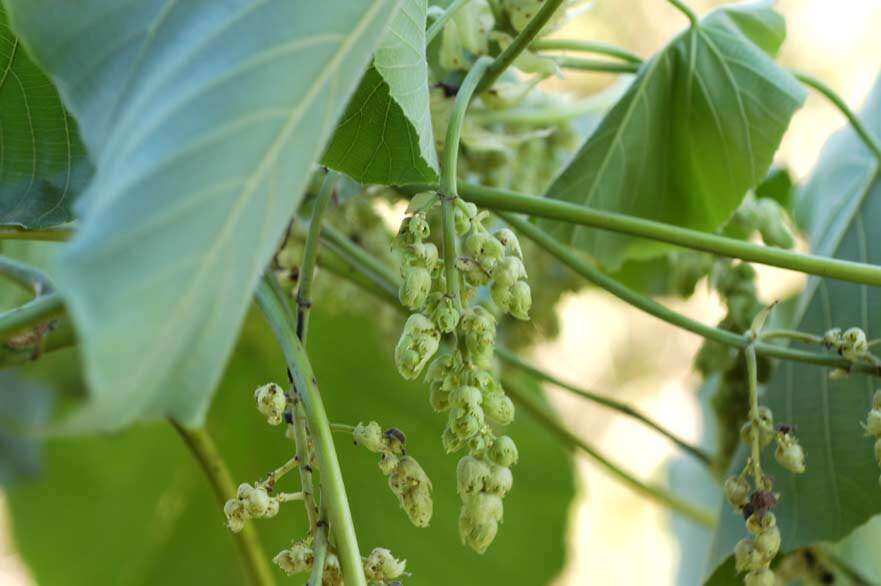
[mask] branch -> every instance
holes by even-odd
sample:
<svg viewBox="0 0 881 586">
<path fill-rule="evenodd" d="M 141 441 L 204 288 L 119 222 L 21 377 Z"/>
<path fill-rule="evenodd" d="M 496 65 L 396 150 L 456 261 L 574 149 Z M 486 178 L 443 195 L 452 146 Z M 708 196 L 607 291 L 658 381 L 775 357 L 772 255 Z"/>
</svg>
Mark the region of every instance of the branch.
<svg viewBox="0 0 881 586">
<path fill-rule="evenodd" d="M 75 232 L 69 228 L 51 228 L 40 230 L 28 230 L 11 227 L 0 228 L 0 240 L 18 240 L 41 241 L 63 242 L 71 239 Z"/>
<path fill-rule="evenodd" d="M 432 24 L 428 29 L 426 35 L 426 46 L 430 44 L 441 31 L 446 23 L 454 16 L 456 12 L 469 2 L 471 0 L 454 0 L 446 9 Z"/>
<path fill-rule="evenodd" d="M 568 447 L 580 449 L 609 473 L 638 493 L 685 516 L 699 524 L 709 527 L 715 526 L 715 518 L 712 514 L 676 497 L 661 487 L 645 484 L 609 460 L 600 452 L 565 428 L 542 406 L 511 377 L 503 377 L 503 384 L 507 392 L 516 402 L 527 410 L 538 422 L 555 435 Z"/>
<path fill-rule="evenodd" d="M 48 276 L 42 272 L 31 266 L 8 257 L 0 257 L 0 275 L 4 276 L 26 289 L 34 293 L 35 297 L 51 293 L 54 289 Z"/>
<path fill-rule="evenodd" d="M 571 69 L 594 72 L 621 73 L 634 73 L 638 72 L 640 65 L 636 63 L 625 63 L 603 60 L 589 59 L 565 56 L 561 57 L 552 56 L 544 54 L 540 54 L 541 56 L 552 59 L 561 67 Z"/>
<path fill-rule="evenodd" d="M 800 253 L 772 247 L 758 245 L 713 234 L 617 213 L 597 210 L 563 201 L 526 195 L 515 192 L 466 183 L 459 186 L 462 198 L 483 207 L 500 211 L 514 212 L 651 239 L 713 254 L 820 276 L 874 286 L 881 286 L 881 267 L 873 265 Z"/>
<path fill-rule="evenodd" d="M 174 420 L 168 420 L 199 464 L 214 492 L 222 509 L 227 500 L 236 498 L 236 485 L 214 441 L 205 429 L 187 429 Z M 275 581 L 260 543 L 258 535 L 251 522 L 246 522 L 242 531 L 233 534 L 251 584 L 258 586 L 273 586 Z"/>
<path fill-rule="evenodd" d="M 308 356 L 285 312 L 282 301 L 269 283 L 273 276 L 269 273 L 259 283 L 256 294 L 257 302 L 270 324 L 285 355 L 292 381 L 298 392 L 315 446 L 317 460 L 322 474 L 322 491 L 330 522 L 333 528 L 345 582 L 351 586 L 366 586 L 358 544 L 341 470 L 335 449 L 328 419 Z"/>
<path fill-rule="evenodd" d="M 699 25 L 699 20 L 695 12 L 683 2 L 680 0 L 667 0 L 681 12 L 689 19 L 691 27 L 695 27 Z"/>
<path fill-rule="evenodd" d="M 533 50 L 569 50 L 588 53 L 600 54 L 620 59 L 631 63 L 638 64 L 642 64 L 642 59 L 638 56 L 625 49 L 609 44 L 598 42 L 577 40 L 573 39 L 540 39 L 533 42 L 530 47 Z"/>
<path fill-rule="evenodd" d="M 712 458 L 704 451 L 680 438 L 659 424 L 630 406 L 610 398 L 590 391 L 584 390 L 560 380 L 538 369 L 522 360 L 512 352 L 502 347 L 497 347 L 495 351 L 496 355 L 501 361 L 521 370 L 538 380 L 549 383 L 566 390 L 578 396 L 604 406 L 636 420 L 649 427 L 670 440 L 681 449 L 687 452 L 709 467 L 712 463 Z"/>
<path fill-rule="evenodd" d="M 50 293 L 36 298 L 20 307 L 0 313 L 0 340 L 6 340 L 11 336 L 22 331 L 44 323 L 64 314 L 65 310 L 62 298 L 58 293 Z"/>
</svg>

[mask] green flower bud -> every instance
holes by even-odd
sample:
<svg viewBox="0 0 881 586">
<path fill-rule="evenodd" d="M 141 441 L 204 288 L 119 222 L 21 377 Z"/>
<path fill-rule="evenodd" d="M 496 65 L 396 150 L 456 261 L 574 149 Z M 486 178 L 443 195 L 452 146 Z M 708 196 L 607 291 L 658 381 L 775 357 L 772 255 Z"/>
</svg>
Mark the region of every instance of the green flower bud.
<svg viewBox="0 0 881 586">
<path fill-rule="evenodd" d="M 492 273 L 492 277 L 495 283 L 504 286 L 513 286 L 517 281 L 526 279 L 527 275 L 523 261 L 514 256 L 507 256 L 497 263 Z"/>
<path fill-rule="evenodd" d="M 456 200 L 461 205 L 457 205 L 454 211 L 454 217 L 455 229 L 457 236 L 464 236 L 470 229 L 472 220 L 477 214 L 477 207 L 473 203 Z"/>
<path fill-rule="evenodd" d="M 400 577 L 404 572 L 406 568 L 406 560 L 397 560 L 388 549 L 382 548 L 374 548 L 364 561 L 363 566 L 367 581 L 380 583 Z"/>
<path fill-rule="evenodd" d="M 269 383 L 256 389 L 254 395 L 258 411 L 267 418 L 267 422 L 273 426 L 279 425 L 283 421 L 284 411 L 287 406 L 287 398 L 283 390 L 276 383 Z"/>
<path fill-rule="evenodd" d="M 448 427 L 464 442 L 479 432 L 483 422 L 482 421 L 483 412 L 475 410 L 463 410 L 460 408 L 454 408 L 450 413 L 450 418 Z"/>
<path fill-rule="evenodd" d="M 724 492 L 727 502 L 736 510 L 738 510 L 749 501 L 750 487 L 748 483 L 745 479 L 732 476 L 725 480 L 724 487 Z"/>
<path fill-rule="evenodd" d="M 515 233 L 511 230 L 507 228 L 502 228 L 494 232 L 494 235 L 497 240 L 502 243 L 504 250 L 506 256 L 514 256 L 522 260 L 523 256 L 519 240 Z"/>
<path fill-rule="evenodd" d="M 490 449 L 489 454 L 490 459 L 496 464 L 503 467 L 509 468 L 518 462 L 519 455 L 516 445 L 512 439 L 508 436 L 500 436 L 494 442 Z"/>
<path fill-rule="evenodd" d="M 438 349 L 440 342 L 440 334 L 434 326 L 433 322 L 423 315 L 417 313 L 410 316 L 405 324 L 403 332 L 396 347 L 395 355 L 396 365 L 401 375 L 408 380 L 416 379 L 425 365 Z"/>
<path fill-rule="evenodd" d="M 471 354 L 478 357 L 487 354 L 491 354 L 495 341 L 495 319 L 488 311 L 483 308 L 478 306 L 473 308 L 466 312 L 462 318 L 461 329 L 465 336 L 466 347 Z"/>
<path fill-rule="evenodd" d="M 512 290 L 510 306 L 509 310 L 511 315 L 516 318 L 525 321 L 529 319 L 529 312 L 532 302 L 531 291 L 527 281 L 522 280 L 515 283 Z"/>
<path fill-rule="evenodd" d="M 494 465 L 493 464 L 489 478 L 485 482 L 485 492 L 496 495 L 503 498 L 511 489 L 513 484 L 513 476 L 510 468 Z"/>
<path fill-rule="evenodd" d="M 868 343 L 865 332 L 861 328 L 853 327 L 845 331 L 842 336 L 842 346 L 840 350 L 842 355 L 849 360 L 856 362 L 864 358 L 868 353 Z"/>
<path fill-rule="evenodd" d="M 378 466 L 384 475 L 389 476 L 395 470 L 399 463 L 399 459 L 396 455 L 389 453 L 382 453 Z"/>
<path fill-rule="evenodd" d="M 243 504 L 248 514 L 253 517 L 260 517 L 265 516 L 270 507 L 271 498 L 264 486 L 260 485 L 253 486 L 249 484 L 241 484 L 238 488 L 237 497 Z"/>
<path fill-rule="evenodd" d="M 483 491 L 485 482 L 489 479 L 491 472 L 490 466 L 484 461 L 471 456 L 465 456 L 459 460 L 457 467 L 457 491 L 460 496 L 472 495 Z"/>
<path fill-rule="evenodd" d="M 823 344 L 827 347 L 831 349 L 836 349 L 840 347 L 843 343 L 842 334 L 842 330 L 839 328 L 834 328 L 825 332 L 823 339 Z"/>
<path fill-rule="evenodd" d="M 368 424 L 358 423 L 353 432 L 353 438 L 355 443 L 364 447 L 370 451 L 376 453 L 382 450 L 384 446 L 383 439 L 382 430 L 379 424 L 371 420 Z"/>
<path fill-rule="evenodd" d="M 480 433 L 468 439 L 467 444 L 469 455 L 481 457 L 485 454 L 487 449 L 491 444 L 492 439 L 489 433 Z"/>
<path fill-rule="evenodd" d="M 464 498 L 459 520 L 459 529 L 462 542 L 478 553 L 484 553 L 494 539 L 503 516 L 503 505 L 501 497 L 483 493 L 478 493 Z"/>
<path fill-rule="evenodd" d="M 765 406 L 760 406 L 758 412 L 758 422 L 759 442 L 761 447 L 763 448 L 770 444 L 776 436 L 776 432 L 774 428 L 774 423 L 773 414 L 769 408 Z M 747 421 L 741 429 L 741 438 L 744 443 L 751 446 L 753 422 Z"/>
<path fill-rule="evenodd" d="M 283 550 L 273 558 L 273 562 L 288 576 L 304 572 L 310 569 L 314 562 L 314 556 L 312 548 L 303 540 L 292 543 L 291 548 Z"/>
<path fill-rule="evenodd" d="M 744 580 L 744 586 L 775 586 L 776 580 L 774 573 L 768 568 L 761 568 L 750 571 L 745 577 Z"/>
<path fill-rule="evenodd" d="M 866 422 L 863 426 L 867 435 L 878 437 L 881 437 L 881 410 L 873 408 L 869 411 Z"/>
<path fill-rule="evenodd" d="M 489 372 L 485 370 L 473 370 L 470 375 L 470 384 L 478 388 L 484 393 L 489 393 L 497 391 L 501 391 L 501 387 L 493 375 Z"/>
<path fill-rule="evenodd" d="M 408 491 L 422 484 L 431 486 L 430 481 L 423 469 L 415 459 L 409 456 L 403 456 L 398 459 L 397 465 L 392 471 L 389 477 L 389 485 L 395 493 Z"/>
<path fill-rule="evenodd" d="M 484 243 L 492 238 L 480 224 L 475 224 L 463 241 L 463 252 L 470 257 L 479 261 L 483 253 Z"/>
<path fill-rule="evenodd" d="M 493 301 L 499 309 L 505 312 L 508 312 L 511 306 L 512 296 L 512 286 L 499 282 L 493 282 L 490 290 Z"/>
<path fill-rule="evenodd" d="M 431 385 L 439 385 L 449 391 L 453 389 L 450 387 L 451 379 L 455 371 L 461 367 L 462 363 L 461 355 L 457 352 L 453 353 L 447 353 L 440 355 L 432 361 L 426 372 L 425 381 Z"/>
<path fill-rule="evenodd" d="M 430 227 L 424 214 L 418 213 L 409 218 L 409 222 L 407 222 L 407 230 L 412 237 L 417 240 L 420 241 L 424 240 L 430 236 Z"/>
<path fill-rule="evenodd" d="M 481 407 L 483 396 L 481 392 L 478 388 L 471 386 L 463 386 L 456 389 L 450 394 L 453 401 L 457 406 L 465 408 L 467 410 L 474 410 L 481 409 Z"/>
<path fill-rule="evenodd" d="M 791 472 L 797 474 L 805 473 L 805 455 L 803 449 L 798 442 L 796 437 L 791 433 L 781 433 L 778 434 L 777 445 L 775 452 L 775 459 L 782 467 Z"/>
<path fill-rule="evenodd" d="M 765 564 L 763 557 L 756 549 L 753 541 L 749 539 L 742 539 L 737 544 L 734 551 L 735 557 L 735 568 L 738 573 L 762 568 Z"/>
<path fill-rule="evenodd" d="M 502 391 L 486 394 L 483 403 L 483 409 L 485 414 L 488 418 L 502 426 L 506 426 L 513 422 L 515 415 L 515 408 L 513 403 L 509 397 Z"/>
<path fill-rule="evenodd" d="M 440 413 L 448 410 L 451 406 L 451 402 L 450 398 L 451 392 L 446 390 L 439 386 L 433 386 L 430 391 L 430 405 L 434 411 Z"/>
<path fill-rule="evenodd" d="M 408 267 L 423 267 L 431 273 L 439 262 L 439 255 L 438 250 L 435 244 L 430 242 L 420 243 L 413 244 L 408 250 L 409 254 L 405 257 L 405 264 L 402 268 L 402 272 Z"/>
<path fill-rule="evenodd" d="M 444 430 L 442 434 L 442 445 L 447 453 L 454 453 L 460 450 L 465 444 L 465 440 L 461 439 L 457 433 L 448 425 Z"/>
<path fill-rule="evenodd" d="M 443 294 L 431 310 L 431 317 L 438 329 L 443 333 L 450 333 L 454 331 L 459 322 L 460 314 L 451 298 Z"/>
<path fill-rule="evenodd" d="M 409 267 L 406 271 L 406 273 L 399 289 L 399 299 L 402 304 L 409 309 L 418 310 L 425 304 L 431 289 L 431 275 L 428 269 L 420 267 Z"/>
<path fill-rule="evenodd" d="M 758 534 L 754 539 L 754 546 L 757 552 L 768 562 L 776 556 L 779 550 L 781 543 L 781 535 L 779 530 L 776 526 Z"/>
</svg>

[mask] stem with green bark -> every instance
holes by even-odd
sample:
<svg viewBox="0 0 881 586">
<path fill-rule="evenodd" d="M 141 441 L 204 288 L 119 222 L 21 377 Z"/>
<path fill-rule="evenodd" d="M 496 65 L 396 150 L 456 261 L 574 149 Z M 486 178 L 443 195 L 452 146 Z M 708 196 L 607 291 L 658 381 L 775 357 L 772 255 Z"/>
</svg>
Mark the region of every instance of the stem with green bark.
<svg viewBox="0 0 881 586">
<path fill-rule="evenodd" d="M 427 30 L 426 37 L 426 46 L 430 44 L 434 39 L 442 30 L 445 24 L 454 16 L 456 12 L 469 2 L 471 0 L 454 0 L 446 9 L 443 14 L 436 19 Z"/>
<path fill-rule="evenodd" d="M 667 0 L 689 19 L 691 27 L 695 27 L 699 25 L 699 20 L 695 12 L 683 2 L 680 0 Z"/>
<path fill-rule="evenodd" d="M 752 426 L 751 431 L 751 461 L 752 473 L 756 487 L 759 491 L 764 489 L 764 476 L 762 471 L 760 458 L 761 450 L 761 440 L 758 398 L 757 367 L 757 362 L 754 344 L 748 344 L 744 350 L 746 362 L 749 391 L 749 401 L 750 405 L 749 418 Z"/>
<path fill-rule="evenodd" d="M 5 340 L 11 336 L 22 331 L 39 325 L 60 316 L 66 312 L 61 296 L 57 293 L 50 294 L 37 297 L 22 306 L 0 313 L 0 340 Z"/>
<path fill-rule="evenodd" d="M 767 330 L 758 335 L 758 340 L 782 339 L 809 344 L 823 344 L 823 337 L 812 334 L 793 330 Z"/>
<path fill-rule="evenodd" d="M 232 476 L 212 438 L 205 429 L 189 429 L 170 419 L 170 423 L 199 464 L 211 486 L 222 509 L 227 501 L 236 498 L 237 489 Z M 256 586 L 273 586 L 275 582 L 270 566 L 259 541 L 259 536 L 250 521 L 245 523 L 242 531 L 233 534 L 250 583 Z"/>
<path fill-rule="evenodd" d="M 311 219 L 304 246 L 304 251 L 299 273 L 299 282 L 296 295 L 297 313 L 296 331 L 298 338 L 305 341 L 308 328 L 309 309 L 312 303 L 311 293 L 318 251 L 320 231 L 325 212 L 333 195 L 336 184 L 340 176 L 336 171 L 327 171 L 318 195 L 315 200 Z"/>
<path fill-rule="evenodd" d="M 63 227 L 38 230 L 28 230 L 8 227 L 0 228 L 0 240 L 16 240 L 39 241 L 63 242 L 71 239 L 75 233 L 72 229 Z"/>
<path fill-rule="evenodd" d="M 645 484 L 609 460 L 600 452 L 565 428 L 535 399 L 520 386 L 519 382 L 510 377 L 503 377 L 504 387 L 513 400 L 523 407 L 541 424 L 556 436 L 568 447 L 580 449 L 609 473 L 638 493 L 679 513 L 699 524 L 710 527 L 715 526 L 715 518 L 712 514 L 676 497 L 663 488 Z"/>
<path fill-rule="evenodd" d="M 752 342 L 745 336 L 703 324 L 668 308 L 654 300 L 630 289 L 600 271 L 589 263 L 585 259 L 562 244 L 553 237 L 527 221 L 512 214 L 500 212 L 499 214 L 506 222 L 571 269 L 596 285 L 604 289 L 630 305 L 673 325 L 725 345 L 743 349 Z M 840 357 L 809 352 L 763 343 L 756 342 L 755 347 L 757 352 L 770 357 L 793 360 L 824 366 L 868 373 L 877 376 L 881 375 L 878 368 L 870 365 L 854 364 Z"/>
<path fill-rule="evenodd" d="M 605 396 L 576 387 L 540 370 L 525 362 L 512 352 L 498 345 L 495 350 L 495 354 L 502 362 L 519 369 L 525 372 L 535 379 L 546 382 L 566 390 L 578 396 L 606 407 L 636 420 L 667 438 L 681 449 L 689 453 L 707 466 L 712 465 L 712 459 L 709 455 L 699 448 L 690 444 L 651 419 L 630 406 Z"/>
<path fill-rule="evenodd" d="M 322 474 L 322 502 L 327 509 L 329 520 L 333 527 L 339 556 L 345 582 L 348 586 L 366 586 L 359 548 L 340 466 L 335 449 L 331 429 L 314 374 L 304 347 L 296 335 L 295 329 L 286 317 L 282 304 L 275 291 L 267 282 L 273 275 L 265 275 L 257 287 L 256 298 L 259 306 L 269 322 L 286 357 L 291 378 L 300 398 L 307 421 L 315 446 L 317 460 Z"/>
<path fill-rule="evenodd" d="M 881 266 L 804 254 L 783 249 L 758 245 L 713 234 L 617 213 L 597 210 L 563 201 L 526 195 L 506 190 L 464 183 L 459 185 L 460 196 L 465 200 L 483 207 L 499 211 L 515 212 L 651 239 L 713 254 L 796 271 L 819 276 L 875 286 L 881 286 Z"/>
<path fill-rule="evenodd" d="M 31 266 L 11 258 L 5 257 L 0 257 L 0 274 L 24 288 L 34 293 L 35 296 L 44 295 L 53 291 L 51 282 L 47 275 Z"/>
<path fill-rule="evenodd" d="M 487 69 L 486 73 L 480 81 L 476 91 L 479 93 L 492 87 L 495 82 L 523 51 L 527 49 L 559 7 L 563 4 L 564 0 L 545 0 L 536 14 L 508 46 L 492 63 Z"/>
<path fill-rule="evenodd" d="M 620 59 L 631 63 L 638 64 L 642 63 L 642 58 L 634 54 L 625 49 L 609 44 L 599 42 L 578 40 L 574 39 L 540 39 L 533 42 L 530 47 L 533 50 L 560 50 L 564 51 L 569 50 L 588 53 L 600 54 Z"/>
<path fill-rule="evenodd" d="M 563 56 L 560 57 L 541 54 L 541 56 L 552 59 L 561 67 L 569 69 L 594 72 L 607 73 L 635 73 L 639 70 L 640 65 L 636 63 L 625 63 L 612 61 Z"/>
</svg>

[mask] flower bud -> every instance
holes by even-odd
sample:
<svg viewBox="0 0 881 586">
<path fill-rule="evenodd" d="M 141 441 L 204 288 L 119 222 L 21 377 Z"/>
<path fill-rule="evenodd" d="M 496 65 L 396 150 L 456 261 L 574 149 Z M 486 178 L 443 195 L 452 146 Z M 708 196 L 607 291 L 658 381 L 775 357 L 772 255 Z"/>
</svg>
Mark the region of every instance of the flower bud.
<svg viewBox="0 0 881 586">
<path fill-rule="evenodd" d="M 761 447 L 767 447 L 775 437 L 776 433 L 774 426 L 773 414 L 769 408 L 765 406 L 760 406 L 758 412 L 758 420 L 759 442 Z M 748 421 L 741 429 L 741 438 L 744 443 L 751 446 L 752 438 L 752 431 L 753 423 Z"/>
<path fill-rule="evenodd" d="M 420 267 L 409 267 L 405 272 L 404 278 L 399 289 L 399 299 L 402 304 L 409 309 L 418 310 L 425 304 L 431 289 L 431 275 L 428 269 Z"/>
<path fill-rule="evenodd" d="M 430 227 L 424 214 L 418 213 L 410 217 L 406 227 L 410 235 L 415 239 L 419 241 L 424 240 L 430 236 Z"/>
<path fill-rule="evenodd" d="M 453 453 L 459 451 L 465 443 L 465 440 L 461 439 L 458 434 L 453 431 L 449 425 L 444 430 L 442 434 L 442 445 L 447 453 Z"/>
<path fill-rule="evenodd" d="M 370 451 L 376 453 L 380 451 L 383 447 L 383 439 L 382 430 L 379 424 L 375 421 L 371 421 L 366 425 L 360 422 L 358 424 L 353 431 L 353 438 L 355 443 L 364 447 Z"/>
<path fill-rule="evenodd" d="M 459 322 L 460 314 L 451 298 L 445 295 L 441 295 L 431 310 L 431 317 L 438 329 L 443 333 L 450 333 L 454 331 Z"/>
<path fill-rule="evenodd" d="M 823 344 L 828 348 L 833 349 L 837 349 L 843 344 L 842 335 L 842 330 L 839 328 L 833 328 L 825 332 L 823 338 Z"/>
<path fill-rule="evenodd" d="M 881 410 L 873 408 L 869 411 L 866 422 L 863 426 L 867 435 L 878 437 L 881 437 Z"/>
<path fill-rule="evenodd" d="M 769 561 L 773 559 L 777 554 L 779 550 L 781 542 L 781 537 L 779 529 L 775 526 L 758 534 L 754 539 L 754 546 L 756 551 L 762 556 L 764 560 Z"/>
<path fill-rule="evenodd" d="M 405 511 L 412 524 L 417 527 L 428 527 L 433 514 L 433 502 L 430 487 L 422 485 L 412 490 L 402 494 L 399 498 L 402 507 Z"/>
<path fill-rule="evenodd" d="M 404 329 L 396 347 L 395 354 L 396 365 L 401 375 L 408 380 L 415 379 L 422 370 L 429 359 L 433 356 L 440 344 L 440 334 L 434 326 L 433 322 L 423 315 L 418 313 L 410 316 L 405 324 Z"/>
<path fill-rule="evenodd" d="M 842 341 L 841 354 L 847 359 L 855 362 L 864 358 L 868 352 L 868 342 L 864 331 L 856 326 L 845 331 L 842 336 Z"/>
<path fill-rule="evenodd" d="M 775 459 L 782 467 L 791 472 L 797 474 L 805 473 L 805 455 L 803 449 L 798 442 L 796 437 L 791 433 L 778 433 L 777 447 L 775 451 Z"/>
<path fill-rule="evenodd" d="M 493 282 L 490 290 L 493 301 L 499 309 L 505 312 L 508 312 L 510 308 L 512 299 L 512 288 L 511 286 L 501 282 Z"/>
<path fill-rule="evenodd" d="M 531 290 L 527 282 L 522 280 L 515 283 L 512 289 L 509 311 L 512 316 L 523 321 L 529 320 L 529 312 L 532 303 Z"/>
<path fill-rule="evenodd" d="M 397 465 L 392 471 L 389 477 L 389 486 L 396 492 L 403 492 L 411 489 L 421 484 L 431 485 L 430 481 L 422 468 L 416 460 L 409 456 L 403 456 L 398 459 Z"/>
<path fill-rule="evenodd" d="M 503 516 L 503 505 L 501 497 L 483 493 L 478 493 L 464 498 L 459 520 L 460 537 L 463 543 L 479 553 L 484 553 L 494 539 Z"/>
<path fill-rule="evenodd" d="M 454 214 L 455 231 L 458 236 L 463 236 L 470 230 L 472 218 L 474 218 L 477 214 L 477 206 L 469 202 L 461 202 L 461 205 L 457 205 Z"/>
<path fill-rule="evenodd" d="M 244 527 L 245 523 L 249 517 L 243 502 L 237 499 L 229 499 L 224 506 L 224 513 L 227 519 L 227 526 L 232 532 L 237 533 L 241 531 Z"/>
<path fill-rule="evenodd" d="M 765 565 L 765 561 L 760 553 L 756 549 L 753 541 L 749 539 L 742 539 L 736 544 L 734 552 L 735 556 L 735 568 L 738 573 L 745 571 L 759 569 Z"/>
<path fill-rule="evenodd" d="M 261 485 L 254 486 L 247 484 L 241 484 L 238 488 L 237 497 L 243 504 L 248 514 L 252 517 L 261 517 L 265 516 L 270 506 L 271 499 L 265 487 Z"/>
<path fill-rule="evenodd" d="M 522 260 L 523 256 L 518 237 L 516 235 L 513 231 L 507 228 L 502 228 L 494 232 L 495 238 L 501 242 L 504 247 L 505 256 L 514 256 Z"/>
<path fill-rule="evenodd" d="M 314 561 L 314 556 L 312 548 L 303 540 L 295 542 L 289 549 L 282 550 L 273 558 L 273 562 L 283 571 L 288 575 L 292 575 L 304 572 L 310 569 Z"/>
<path fill-rule="evenodd" d="M 413 524 L 419 527 L 424 527 L 429 524 L 433 511 L 433 503 L 431 497 L 431 482 L 417 461 L 411 457 L 404 455 L 399 461 L 389 477 L 389 486 L 398 499 Z"/>
<path fill-rule="evenodd" d="M 482 409 L 481 408 L 483 397 L 481 391 L 477 388 L 472 386 L 463 386 L 452 391 L 451 398 L 457 406 L 470 410 Z"/>
<path fill-rule="evenodd" d="M 479 432 L 482 425 L 483 411 L 471 410 L 473 409 L 465 410 L 461 408 L 454 408 L 450 413 L 450 418 L 448 427 L 464 442 Z"/>
<path fill-rule="evenodd" d="M 363 566 L 367 581 L 380 583 L 400 577 L 404 572 L 406 568 L 406 561 L 402 560 L 397 560 L 388 549 L 382 548 L 374 548 L 364 561 Z"/>
<path fill-rule="evenodd" d="M 258 411 L 267 418 L 267 422 L 273 426 L 279 425 L 283 421 L 284 415 L 284 411 L 287 406 L 287 398 L 283 390 L 277 384 L 269 383 L 256 389 L 254 395 L 256 402 Z"/>
<path fill-rule="evenodd" d="M 527 278 L 526 270 L 522 260 L 514 256 L 507 256 L 495 265 L 492 275 L 494 282 L 502 286 L 513 286 L 516 282 Z"/>
<path fill-rule="evenodd" d="M 485 492 L 496 495 L 503 498 L 511 489 L 513 484 L 513 476 L 510 468 L 504 467 L 497 465 L 492 465 L 490 475 L 486 480 L 484 488 Z"/>
<path fill-rule="evenodd" d="M 489 479 L 491 472 L 490 466 L 484 461 L 472 456 L 465 456 L 459 460 L 457 467 L 457 490 L 460 496 L 472 495 L 483 491 L 485 482 Z"/>
<path fill-rule="evenodd" d="M 768 568 L 760 568 L 751 571 L 744 577 L 744 586 L 775 586 L 776 580 L 774 573 Z"/>
<path fill-rule="evenodd" d="M 483 409 L 487 417 L 500 425 L 505 426 L 513 422 L 515 414 L 515 408 L 513 402 L 502 390 L 490 393 L 485 396 L 483 402 Z"/>
<path fill-rule="evenodd" d="M 508 468 L 517 463 L 519 456 L 516 445 L 512 439 L 508 436 L 502 436 L 497 438 L 490 449 L 489 454 L 490 459 L 497 465 Z"/>
<path fill-rule="evenodd" d="M 433 386 L 431 389 L 429 398 L 432 409 L 436 412 L 440 413 L 445 411 L 451 407 L 451 400 L 450 398 L 451 392 L 444 389 L 438 386 Z"/>
<path fill-rule="evenodd" d="M 749 501 L 750 487 L 747 481 L 743 478 L 732 476 L 725 480 L 724 487 L 724 493 L 727 501 L 734 509 L 738 510 Z"/>
</svg>

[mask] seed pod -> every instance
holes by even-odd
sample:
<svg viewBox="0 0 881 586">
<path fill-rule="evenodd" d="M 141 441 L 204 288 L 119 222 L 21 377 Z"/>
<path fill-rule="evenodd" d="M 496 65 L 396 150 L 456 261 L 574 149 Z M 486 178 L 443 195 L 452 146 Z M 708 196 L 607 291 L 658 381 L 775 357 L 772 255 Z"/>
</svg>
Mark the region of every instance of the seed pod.
<svg viewBox="0 0 881 586">
<path fill-rule="evenodd" d="M 724 493 L 727 501 L 734 509 L 738 510 L 749 501 L 750 486 L 745 479 L 732 476 L 727 478 L 724 484 Z"/>
<path fill-rule="evenodd" d="M 353 438 L 355 443 L 364 447 L 370 451 L 376 453 L 380 452 L 384 446 L 381 426 L 376 421 L 371 421 L 366 425 L 360 422 L 358 424 L 353 431 Z"/>
<path fill-rule="evenodd" d="M 489 454 L 490 459 L 497 465 L 509 468 L 517 463 L 519 456 L 516 445 L 512 439 L 508 436 L 502 436 L 497 438 L 490 449 Z"/>
<path fill-rule="evenodd" d="M 491 467 L 484 461 L 471 456 L 465 456 L 459 460 L 457 467 L 457 490 L 459 495 L 464 497 L 484 491 L 484 485 L 489 478 L 491 473 Z"/>
<path fill-rule="evenodd" d="M 776 580 L 774 573 L 768 568 L 760 568 L 749 572 L 744 579 L 744 586 L 775 586 Z"/>
<path fill-rule="evenodd" d="M 403 574 L 406 568 L 406 561 L 402 560 L 397 560 L 388 549 L 382 548 L 374 548 L 364 561 L 363 565 L 365 574 L 369 581 L 381 583 L 385 581 L 397 578 Z"/>
</svg>

